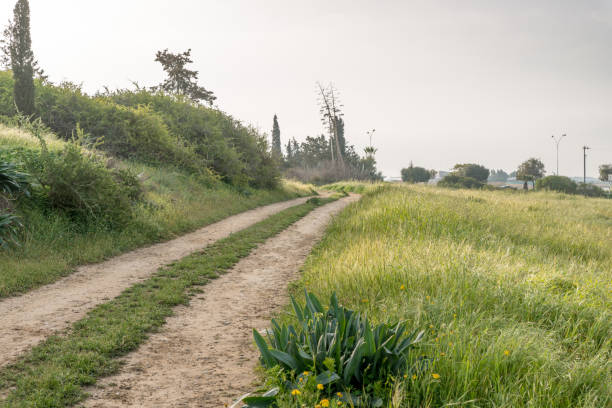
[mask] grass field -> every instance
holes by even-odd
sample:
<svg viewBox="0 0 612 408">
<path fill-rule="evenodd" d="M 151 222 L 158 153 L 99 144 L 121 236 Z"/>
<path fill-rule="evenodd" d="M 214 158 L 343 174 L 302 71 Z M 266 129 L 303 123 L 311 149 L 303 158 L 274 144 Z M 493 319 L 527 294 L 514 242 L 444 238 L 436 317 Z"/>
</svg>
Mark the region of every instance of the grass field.
<svg viewBox="0 0 612 408">
<path fill-rule="evenodd" d="M 168 239 L 243 211 L 267 204 L 313 193 L 310 186 L 285 180 L 280 188 L 273 190 L 252 190 L 246 193 L 221 184 L 210 189 L 196 178 L 175 169 L 154 167 L 132 162 L 124 162 L 120 164 L 130 168 L 136 173 L 144 175 L 145 201 L 135 210 L 136 218 L 130 225 L 120 230 L 110 230 L 92 225 L 86 228 L 81 225 L 76 225 L 65 215 L 59 212 L 46 212 L 35 206 L 22 206 L 17 210 L 26 227 L 21 246 L 0 252 L 0 298 L 17 294 L 53 281 L 69 273 L 75 265 L 100 261 L 111 256 L 148 244 Z M 19 148 L 31 150 L 39 149 L 38 141 L 27 133 L 0 125 L 0 148 Z M 47 140 L 50 150 L 60 150 L 65 143 L 48 134 Z"/>
<path fill-rule="evenodd" d="M 296 295 L 304 287 L 326 300 L 334 290 L 345 306 L 365 311 L 375 322 L 407 320 L 410 327 L 426 329 L 427 335 L 418 355 L 429 357 L 430 364 L 426 371 L 400 379 L 393 392 L 392 405 L 406 407 L 612 407 L 612 201 L 557 194 L 454 190 L 423 186 L 348 185 L 332 187 L 365 193 L 361 201 L 348 207 L 332 224 L 325 238 L 308 259 L 302 279 L 292 290 Z M 303 395 L 300 401 L 316 402 Z"/>
</svg>

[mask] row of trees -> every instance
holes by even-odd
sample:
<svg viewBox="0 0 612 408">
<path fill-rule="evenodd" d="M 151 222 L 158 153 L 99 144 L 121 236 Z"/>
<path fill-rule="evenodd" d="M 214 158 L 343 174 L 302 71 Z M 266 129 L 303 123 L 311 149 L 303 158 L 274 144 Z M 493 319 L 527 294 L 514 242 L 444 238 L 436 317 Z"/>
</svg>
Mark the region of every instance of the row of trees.
<svg viewBox="0 0 612 408">
<path fill-rule="evenodd" d="M 327 183 L 346 179 L 369 180 L 382 180 L 382 174 L 376 170 L 375 149 L 371 147 L 365 149 L 365 156 L 360 156 L 353 145 L 348 144 L 345 134 L 345 124 L 337 91 L 331 83 L 327 88 L 317 83 L 319 94 L 319 105 L 322 123 L 327 134 L 322 134 L 318 136 L 308 136 L 303 142 L 299 142 L 294 138 L 288 139 L 283 153 L 280 128 L 277 115 L 274 114 L 272 132 L 272 152 L 282 166 L 286 176 L 307 182 L 318 183 Z"/>
</svg>

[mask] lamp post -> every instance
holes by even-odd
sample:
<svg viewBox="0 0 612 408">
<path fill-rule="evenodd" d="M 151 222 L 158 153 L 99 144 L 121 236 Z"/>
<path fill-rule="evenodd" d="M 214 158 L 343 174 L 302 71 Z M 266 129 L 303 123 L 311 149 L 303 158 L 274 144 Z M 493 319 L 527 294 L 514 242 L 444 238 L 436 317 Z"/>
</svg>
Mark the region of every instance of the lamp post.
<svg viewBox="0 0 612 408">
<path fill-rule="evenodd" d="M 554 134 L 552 137 L 555 142 L 556 146 L 556 174 L 558 177 L 559 173 L 559 145 L 561 141 L 565 136 L 566 138 L 566 134 L 564 134 L 559 137 L 555 137 Z"/>
</svg>

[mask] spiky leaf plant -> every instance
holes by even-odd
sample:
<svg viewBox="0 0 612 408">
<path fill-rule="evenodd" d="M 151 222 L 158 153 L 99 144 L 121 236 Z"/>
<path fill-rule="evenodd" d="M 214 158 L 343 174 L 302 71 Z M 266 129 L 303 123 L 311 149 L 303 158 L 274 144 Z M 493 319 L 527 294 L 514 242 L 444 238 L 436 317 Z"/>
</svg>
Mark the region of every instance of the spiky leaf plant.
<svg viewBox="0 0 612 408">
<path fill-rule="evenodd" d="M 409 353 L 422 338 L 424 331 L 407 334 L 405 322 L 372 326 L 366 315 L 340 306 L 335 293 L 331 296 L 329 307 L 325 309 L 314 295 L 305 292 L 305 306 L 303 307 L 293 298 L 291 299 L 297 320 L 297 325 L 281 325 L 272 319 L 272 330 L 267 332 L 268 342 L 254 329 L 254 337 L 261 354 L 261 362 L 265 368 L 280 366 L 294 373 L 311 372 L 316 375 L 317 383 L 325 385 L 330 392 L 345 392 L 356 391 L 355 395 L 363 393 L 367 394 L 374 384 L 384 384 L 391 378 L 406 370 L 409 362 Z"/>
</svg>

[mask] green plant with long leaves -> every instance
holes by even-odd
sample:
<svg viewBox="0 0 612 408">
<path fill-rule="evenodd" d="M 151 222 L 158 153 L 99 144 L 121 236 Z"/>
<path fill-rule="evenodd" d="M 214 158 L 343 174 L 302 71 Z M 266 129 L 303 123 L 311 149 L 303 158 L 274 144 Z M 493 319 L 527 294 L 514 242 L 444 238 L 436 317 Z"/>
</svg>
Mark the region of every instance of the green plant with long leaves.
<svg viewBox="0 0 612 408">
<path fill-rule="evenodd" d="M 7 162 L 0 162 L 0 194 L 7 196 L 13 196 L 20 193 L 28 194 L 29 190 L 28 175 L 19 171 L 18 170 L 15 164 Z"/>
<path fill-rule="evenodd" d="M 11 214 L 0 214 L 0 248 L 6 248 L 11 244 L 18 245 L 17 235 L 19 230 L 22 226 L 19 218 Z"/>
<path fill-rule="evenodd" d="M 305 303 L 303 307 L 292 297 L 291 301 L 297 320 L 295 325 L 280 324 L 272 319 L 272 330 L 267 333 L 268 343 L 256 330 L 252 331 L 261 355 L 261 362 L 264 367 L 269 368 L 280 366 L 292 373 L 298 381 L 296 385 L 286 384 L 292 389 L 299 387 L 299 382 L 306 382 L 304 376 L 315 376 L 315 382 L 325 387 L 326 392 L 333 393 L 341 392 L 350 404 L 359 405 L 368 400 L 373 407 L 382 404 L 383 395 L 376 395 L 396 377 L 408 369 L 411 351 L 423 337 L 423 331 L 406 332 L 406 322 L 401 322 L 372 326 L 366 315 L 340 306 L 335 293 L 331 296 L 329 307 L 325 309 L 313 294 L 305 292 Z M 246 399 L 247 407 L 250 400 Z"/>
</svg>

